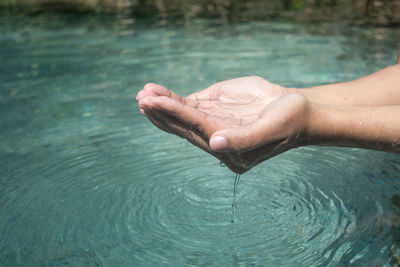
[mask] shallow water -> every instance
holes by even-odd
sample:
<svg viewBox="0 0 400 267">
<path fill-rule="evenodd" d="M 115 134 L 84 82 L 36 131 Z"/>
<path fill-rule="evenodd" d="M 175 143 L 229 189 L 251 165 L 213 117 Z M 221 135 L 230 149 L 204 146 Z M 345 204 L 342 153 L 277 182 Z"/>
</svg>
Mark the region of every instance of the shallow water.
<svg viewBox="0 0 400 267">
<path fill-rule="evenodd" d="M 342 25 L 304 25 L 285 23 L 249 23 L 226 25 L 213 21 L 196 21 L 183 25 L 179 24 L 160 26 L 130 19 L 51 17 L 24 18 L 2 17 L 0 21 L 0 258 L 3 266 L 69 265 L 74 266 L 387 266 L 394 265 L 399 255 L 400 221 L 400 161 L 399 156 L 380 152 L 352 149 L 309 147 L 294 150 L 263 163 L 242 176 L 236 197 L 235 223 L 232 224 L 232 195 L 235 175 L 226 168 L 222 168 L 217 160 L 180 139 L 160 132 L 139 114 L 135 99 L 136 94 L 147 81 L 159 82 L 185 95 L 218 81 L 245 75 L 259 75 L 286 86 L 304 86 L 352 79 L 394 63 L 396 55 L 396 30 L 383 28 L 361 28 Z"/>
</svg>

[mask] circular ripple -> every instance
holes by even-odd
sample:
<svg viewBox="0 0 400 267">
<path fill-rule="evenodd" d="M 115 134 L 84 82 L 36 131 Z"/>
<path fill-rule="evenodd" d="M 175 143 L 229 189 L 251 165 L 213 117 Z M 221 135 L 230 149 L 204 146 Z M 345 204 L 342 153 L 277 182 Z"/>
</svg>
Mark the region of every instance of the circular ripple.
<svg viewBox="0 0 400 267">
<path fill-rule="evenodd" d="M 266 168 L 257 168 L 242 176 L 238 192 L 236 218 L 232 224 L 232 197 L 234 174 L 222 168 L 215 168 L 216 161 L 200 160 L 196 155 L 191 158 L 172 153 L 162 157 L 166 167 L 152 173 L 143 184 L 137 185 L 126 191 L 129 201 L 119 208 L 122 214 L 128 212 L 127 216 L 120 217 L 119 231 L 126 231 L 133 239 L 131 243 L 139 253 L 134 256 L 141 263 L 159 262 L 221 265 L 228 262 L 247 264 L 305 264 L 309 265 L 326 263 L 339 260 L 347 244 L 336 240 L 344 240 L 344 236 L 354 228 L 354 214 L 347 209 L 340 198 L 332 191 L 327 193 L 315 187 L 307 180 L 307 176 L 301 176 L 291 169 L 282 174 L 282 168 L 268 168 L 268 175 L 265 174 Z M 193 168 L 192 161 L 201 164 L 202 168 Z M 181 163 L 172 165 L 172 161 Z"/>
</svg>

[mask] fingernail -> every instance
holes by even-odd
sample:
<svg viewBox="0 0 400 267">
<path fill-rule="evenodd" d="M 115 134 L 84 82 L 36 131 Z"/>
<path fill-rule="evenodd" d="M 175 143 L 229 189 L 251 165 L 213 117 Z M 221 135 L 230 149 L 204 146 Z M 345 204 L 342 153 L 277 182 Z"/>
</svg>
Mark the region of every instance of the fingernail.
<svg viewBox="0 0 400 267">
<path fill-rule="evenodd" d="M 227 141 L 224 137 L 220 136 L 215 136 L 210 139 L 210 146 L 212 150 L 216 150 L 218 151 L 226 149 L 228 146 Z"/>
</svg>

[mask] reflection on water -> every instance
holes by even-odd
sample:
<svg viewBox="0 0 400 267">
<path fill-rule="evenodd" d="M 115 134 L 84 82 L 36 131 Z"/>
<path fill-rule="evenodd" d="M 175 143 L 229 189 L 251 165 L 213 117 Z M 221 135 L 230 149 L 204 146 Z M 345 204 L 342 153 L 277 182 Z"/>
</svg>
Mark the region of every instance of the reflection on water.
<svg viewBox="0 0 400 267">
<path fill-rule="evenodd" d="M 156 26 L 133 20 L 113 20 L 97 18 L 74 20 L 53 17 L 24 20 L 9 18 L 0 18 L 0 180 L 0 258 L 4 266 L 27 265 L 62 265 L 147 266 L 151 265 L 190 266 L 262 265 L 269 266 L 392 266 L 399 258 L 399 218 L 400 162 L 396 155 L 364 150 L 310 147 L 297 149 L 265 162 L 242 176 L 239 189 L 236 193 L 235 224 L 231 224 L 233 175 L 227 168 L 221 168 L 216 160 L 181 139 L 160 132 L 139 115 L 134 97 L 146 81 L 159 82 L 185 95 L 217 81 L 245 75 L 260 75 L 287 86 L 303 86 L 352 79 L 393 63 L 396 53 L 395 29 L 345 27 L 340 25 L 296 25 L 285 23 L 252 23 L 232 25 L 221 25 L 212 21 L 199 21 L 188 25 Z"/>
</svg>

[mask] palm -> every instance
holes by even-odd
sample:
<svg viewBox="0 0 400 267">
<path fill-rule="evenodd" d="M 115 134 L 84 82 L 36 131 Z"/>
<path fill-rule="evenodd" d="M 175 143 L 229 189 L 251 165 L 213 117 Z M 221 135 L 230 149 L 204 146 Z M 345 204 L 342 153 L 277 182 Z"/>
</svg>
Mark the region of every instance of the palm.
<svg viewBox="0 0 400 267">
<path fill-rule="evenodd" d="M 193 94 L 184 99 L 198 110 L 209 116 L 215 117 L 228 127 L 237 127 L 249 125 L 258 119 L 259 114 L 267 104 L 284 95 L 284 88 L 275 84 L 273 84 L 260 77 L 246 77 L 225 81 L 213 85 L 207 89 Z"/>
</svg>

